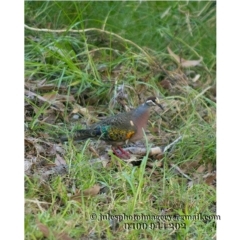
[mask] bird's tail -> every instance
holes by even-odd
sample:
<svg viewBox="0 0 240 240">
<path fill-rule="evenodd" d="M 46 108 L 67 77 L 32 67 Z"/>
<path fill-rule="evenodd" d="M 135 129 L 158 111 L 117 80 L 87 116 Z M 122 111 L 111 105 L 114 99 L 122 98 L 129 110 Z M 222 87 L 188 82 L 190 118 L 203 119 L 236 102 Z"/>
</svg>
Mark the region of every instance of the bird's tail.
<svg viewBox="0 0 240 240">
<path fill-rule="evenodd" d="M 93 138 L 98 136 L 98 131 L 95 129 L 86 129 L 82 130 L 79 130 L 75 131 L 72 135 L 68 136 L 61 136 L 60 138 L 62 142 L 68 141 L 68 139 L 73 139 L 75 141 L 84 140 L 89 138 Z"/>
</svg>

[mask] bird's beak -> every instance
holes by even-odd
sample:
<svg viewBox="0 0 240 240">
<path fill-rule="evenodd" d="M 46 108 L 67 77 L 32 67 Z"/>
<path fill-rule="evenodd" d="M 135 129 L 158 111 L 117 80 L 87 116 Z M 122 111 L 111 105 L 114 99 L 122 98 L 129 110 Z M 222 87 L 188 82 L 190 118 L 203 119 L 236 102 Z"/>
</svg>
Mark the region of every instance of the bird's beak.
<svg viewBox="0 0 240 240">
<path fill-rule="evenodd" d="M 157 98 L 156 97 L 155 103 L 163 110 L 164 110 L 163 106 L 160 104 L 160 100 Z"/>
</svg>

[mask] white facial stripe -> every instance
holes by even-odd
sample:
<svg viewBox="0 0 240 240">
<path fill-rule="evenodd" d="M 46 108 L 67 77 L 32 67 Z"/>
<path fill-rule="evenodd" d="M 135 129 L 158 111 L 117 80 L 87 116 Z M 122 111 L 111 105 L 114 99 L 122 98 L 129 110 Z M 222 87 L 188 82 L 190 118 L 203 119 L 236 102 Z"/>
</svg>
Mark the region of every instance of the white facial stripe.
<svg viewBox="0 0 240 240">
<path fill-rule="evenodd" d="M 152 100 L 148 100 L 145 102 L 149 105 L 154 105 L 152 106 L 156 105 Z"/>
</svg>

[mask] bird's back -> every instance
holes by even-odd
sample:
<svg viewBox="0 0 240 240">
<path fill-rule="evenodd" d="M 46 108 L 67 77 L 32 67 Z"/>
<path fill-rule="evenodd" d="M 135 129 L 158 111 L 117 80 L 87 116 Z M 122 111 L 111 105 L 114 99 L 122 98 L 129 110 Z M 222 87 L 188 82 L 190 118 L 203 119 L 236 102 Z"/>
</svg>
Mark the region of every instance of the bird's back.
<svg viewBox="0 0 240 240">
<path fill-rule="evenodd" d="M 122 113 L 107 118 L 92 125 L 91 125 L 89 129 L 79 130 L 74 133 L 74 140 L 83 140 L 89 138 L 101 139 L 112 144 L 119 145 L 123 144 L 125 142 L 130 139 L 135 134 L 137 130 L 136 126 L 131 123 L 132 119 L 132 111 L 126 113 Z"/>
</svg>

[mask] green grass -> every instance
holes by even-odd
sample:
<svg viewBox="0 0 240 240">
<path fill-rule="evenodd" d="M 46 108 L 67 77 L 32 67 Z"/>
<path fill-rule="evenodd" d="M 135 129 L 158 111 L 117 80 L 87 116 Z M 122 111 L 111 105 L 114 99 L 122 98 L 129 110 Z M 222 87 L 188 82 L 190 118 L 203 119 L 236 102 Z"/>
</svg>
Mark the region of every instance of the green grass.
<svg viewBox="0 0 240 240">
<path fill-rule="evenodd" d="M 56 239 L 62 232 L 75 239 L 211 239 L 216 233 L 216 220 L 172 220 L 164 224 L 149 219 L 133 221 L 126 218 L 117 223 L 114 219 L 101 221 L 90 219 L 93 213 L 99 217 L 104 215 L 159 216 L 164 213 L 171 216 L 182 215 L 215 215 L 216 187 L 208 179 L 207 174 L 213 174 L 216 169 L 216 103 L 214 91 L 216 83 L 216 2 L 204 1 L 190 2 L 25 2 L 25 54 L 25 71 L 26 87 L 33 95 L 26 94 L 25 103 L 25 115 L 26 159 L 33 163 L 25 175 L 25 239 L 43 239 L 47 229 L 49 239 Z M 126 163 L 112 155 L 109 163 L 103 167 L 101 163 L 92 163 L 92 159 L 96 158 L 93 148 L 101 156 L 107 147 L 101 142 L 92 140 L 76 143 L 59 144 L 59 134 L 69 134 L 75 129 L 82 128 L 98 119 L 124 111 L 124 106 L 135 107 L 151 95 L 160 96 L 165 109 L 159 113 L 153 111 L 144 142 L 148 146 L 162 146 L 170 143 L 181 135 L 182 139 L 171 152 L 161 158 L 146 156 L 133 165 Z M 182 68 L 168 53 L 167 46 L 180 57 L 189 60 L 203 59 L 200 66 Z M 65 160 L 68 167 L 64 174 L 57 173 L 49 174 L 56 166 L 55 160 L 59 156 Z M 97 184 L 101 185 L 100 193 L 86 197 L 83 190 L 88 190 Z M 122 99 L 115 98 L 119 88 L 123 86 L 127 97 Z M 176 171 L 172 164 L 177 166 L 194 181 L 191 182 Z M 49 32 L 37 29 L 66 30 L 62 32 L 53 31 Z M 195 82 L 190 80 L 199 74 L 199 79 Z M 45 225 L 45 231 L 39 226 L 39 222 Z M 178 224 L 185 228 L 173 229 Z M 164 81 L 168 83 L 171 87 L 164 87 Z M 79 196 L 77 200 L 71 197 L 75 195 Z M 149 167 L 148 162 L 154 163 Z"/>
</svg>

